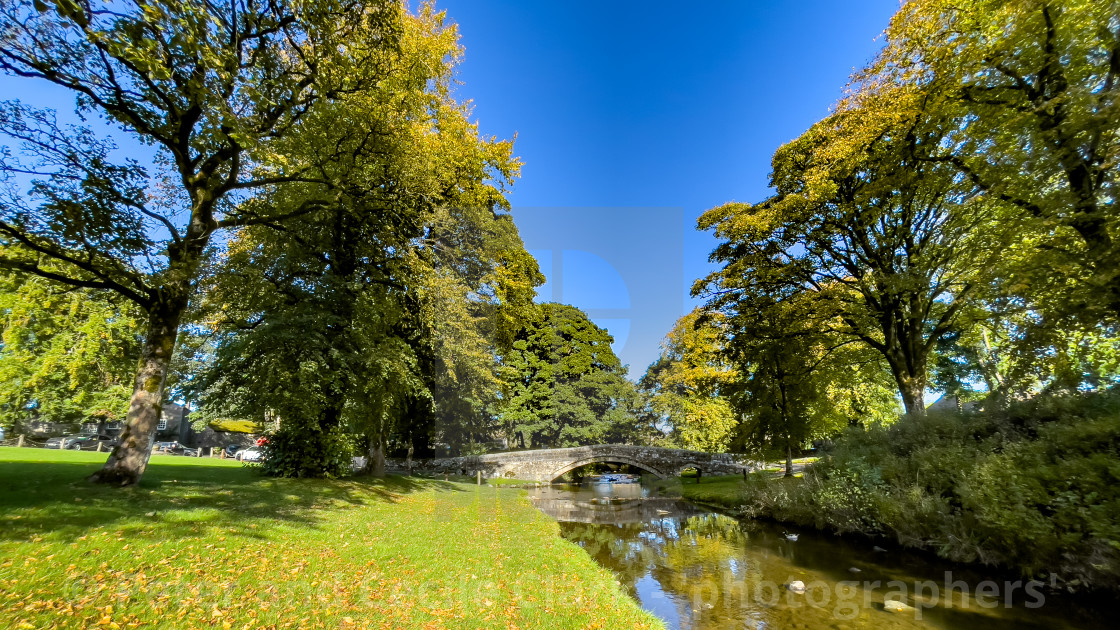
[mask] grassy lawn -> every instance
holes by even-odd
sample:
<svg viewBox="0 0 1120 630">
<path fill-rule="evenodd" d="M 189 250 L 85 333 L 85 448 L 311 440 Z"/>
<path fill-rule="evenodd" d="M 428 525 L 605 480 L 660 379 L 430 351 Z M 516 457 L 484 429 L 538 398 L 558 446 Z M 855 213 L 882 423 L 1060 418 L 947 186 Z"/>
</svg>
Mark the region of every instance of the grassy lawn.
<svg viewBox="0 0 1120 630">
<path fill-rule="evenodd" d="M 142 484 L 130 489 L 97 488 L 81 481 L 104 460 L 104 454 L 0 447 L 0 628 L 97 627 L 266 628 L 658 628 L 661 624 L 624 594 L 610 573 L 593 562 L 580 548 L 559 538 L 557 525 L 532 507 L 521 492 L 439 480 L 392 477 L 382 480 L 283 480 L 263 478 L 233 461 L 155 456 Z"/>
<path fill-rule="evenodd" d="M 538 482 L 529 480 L 495 477 L 483 477 L 481 482 L 485 485 L 498 486 L 512 486 L 516 487 L 535 486 Z M 452 474 L 444 476 L 439 474 L 423 473 L 417 473 L 414 477 L 441 480 L 447 480 L 458 483 L 464 483 L 469 485 L 477 483 L 477 476 Z"/>
<path fill-rule="evenodd" d="M 800 477 L 789 478 L 775 477 L 768 471 L 764 470 L 750 474 L 746 482 L 740 475 L 724 476 L 702 476 L 698 484 L 695 475 L 658 481 L 656 486 L 662 494 L 670 496 L 680 496 L 691 501 L 728 508 L 738 508 L 749 502 L 750 497 L 762 486 L 771 486 L 792 485 L 800 482 Z"/>
</svg>

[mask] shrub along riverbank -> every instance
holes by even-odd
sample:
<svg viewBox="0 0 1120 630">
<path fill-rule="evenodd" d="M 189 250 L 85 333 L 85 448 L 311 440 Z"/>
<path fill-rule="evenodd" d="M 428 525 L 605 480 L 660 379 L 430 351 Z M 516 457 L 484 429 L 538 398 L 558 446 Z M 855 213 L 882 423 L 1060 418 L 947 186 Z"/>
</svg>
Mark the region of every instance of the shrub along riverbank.
<svg viewBox="0 0 1120 630">
<path fill-rule="evenodd" d="M 855 533 L 892 539 L 907 547 L 930 550 L 949 560 L 1003 566 L 1030 576 L 1056 576 L 1057 583 L 1071 589 L 1120 590 L 1120 395 L 1109 393 L 1023 403 L 999 414 L 933 414 L 921 419 L 904 419 L 887 429 L 851 429 L 835 442 L 830 452 L 800 478 L 783 479 L 761 472 L 744 481 L 738 477 L 703 479 L 698 485 L 687 481 L 680 488 L 687 499 L 733 508 L 743 517 L 761 517 L 841 533 Z"/>
<path fill-rule="evenodd" d="M 530 505 L 522 492 L 401 476 L 377 480 L 269 479 L 229 461 L 157 456 L 140 486 L 122 490 L 82 482 L 105 458 L 95 453 L 0 448 L 0 603 L 0 628 L 74 627 L 274 628 L 659 628 L 662 624 L 625 595 L 609 572 L 595 564 L 580 548 L 560 538 L 557 525 Z"/>
</svg>

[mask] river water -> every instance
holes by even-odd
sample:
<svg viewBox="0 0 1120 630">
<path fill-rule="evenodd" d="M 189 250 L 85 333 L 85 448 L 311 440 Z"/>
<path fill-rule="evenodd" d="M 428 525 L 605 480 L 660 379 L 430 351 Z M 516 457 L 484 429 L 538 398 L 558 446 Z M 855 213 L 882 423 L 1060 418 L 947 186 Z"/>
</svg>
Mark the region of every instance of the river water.
<svg viewBox="0 0 1120 630">
<path fill-rule="evenodd" d="M 557 485 L 529 490 L 531 501 L 559 522 L 563 536 L 581 546 L 595 560 L 615 573 L 619 581 L 645 608 L 663 619 L 670 630 L 743 628 L 755 630 L 929 629 L 996 630 L 1025 628 L 1070 629 L 1118 628 L 1112 614 L 1084 602 L 1060 599 L 1013 576 L 996 577 L 920 555 L 770 523 L 745 521 L 672 497 L 656 496 L 640 484 L 598 484 L 590 485 Z"/>
</svg>

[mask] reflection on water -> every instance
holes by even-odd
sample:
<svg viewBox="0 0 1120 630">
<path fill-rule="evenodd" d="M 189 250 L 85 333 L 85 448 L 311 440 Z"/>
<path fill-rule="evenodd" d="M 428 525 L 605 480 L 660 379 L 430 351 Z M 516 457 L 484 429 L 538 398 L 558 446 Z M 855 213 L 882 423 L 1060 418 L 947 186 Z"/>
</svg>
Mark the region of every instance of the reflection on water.
<svg viewBox="0 0 1120 630">
<path fill-rule="evenodd" d="M 611 569 L 642 606 L 662 618 L 670 629 L 742 628 L 769 629 L 943 628 L 997 630 L 1017 628 L 1107 628 L 1103 610 L 1091 613 L 1013 579 L 995 578 L 907 553 L 877 550 L 870 543 L 852 542 L 812 532 L 788 532 L 779 525 L 738 520 L 674 498 L 653 496 L 639 484 L 603 485 L 556 486 L 530 490 L 530 497 L 541 510 L 560 521 L 562 535 L 583 547 L 599 563 Z"/>
</svg>

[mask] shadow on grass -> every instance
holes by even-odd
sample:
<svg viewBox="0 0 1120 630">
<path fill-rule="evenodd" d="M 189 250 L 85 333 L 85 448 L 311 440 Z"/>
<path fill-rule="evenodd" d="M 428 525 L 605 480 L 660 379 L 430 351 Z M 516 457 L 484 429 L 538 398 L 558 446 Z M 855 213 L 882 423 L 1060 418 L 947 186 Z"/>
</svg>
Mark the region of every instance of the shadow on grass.
<svg viewBox="0 0 1120 630">
<path fill-rule="evenodd" d="M 196 537 L 208 530 L 219 528 L 251 538 L 259 536 L 254 521 L 285 521 L 314 527 L 321 519 L 322 510 L 346 510 L 374 503 L 394 503 L 410 493 L 462 491 L 465 487 L 440 480 L 404 477 L 368 478 L 361 477 L 339 480 L 268 478 L 249 468 L 221 463 L 154 460 L 139 485 L 122 489 L 91 484 L 85 480 L 101 463 L 75 453 L 69 461 L 60 453 L 44 457 L 55 461 L 30 460 L 26 454 L 18 461 L 0 461 L 0 540 L 26 540 L 41 537 L 70 542 L 96 529 L 111 529 L 119 534 L 161 538 Z"/>
</svg>

